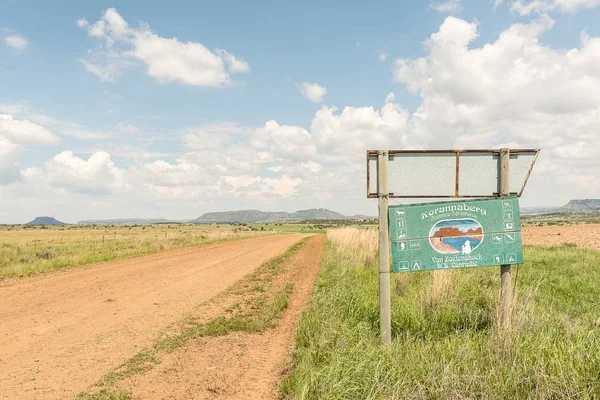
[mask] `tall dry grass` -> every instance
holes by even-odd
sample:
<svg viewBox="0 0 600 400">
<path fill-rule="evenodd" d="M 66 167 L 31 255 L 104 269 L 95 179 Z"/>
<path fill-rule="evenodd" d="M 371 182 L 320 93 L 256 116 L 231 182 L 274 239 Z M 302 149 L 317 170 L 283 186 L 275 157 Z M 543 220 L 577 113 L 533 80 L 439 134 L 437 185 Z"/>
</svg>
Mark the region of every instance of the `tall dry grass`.
<svg viewBox="0 0 600 400">
<path fill-rule="evenodd" d="M 343 255 L 348 259 L 353 261 L 364 262 L 367 267 L 371 267 L 376 265 L 376 261 L 375 257 L 378 250 L 378 233 L 377 229 L 370 228 L 348 227 L 333 229 L 328 230 L 327 235 L 328 240 L 335 248 L 338 253 Z"/>
<path fill-rule="evenodd" d="M 329 229 L 327 235 L 329 241 L 340 255 L 356 262 L 364 263 L 367 267 L 376 266 L 376 256 L 378 249 L 378 233 L 377 228 L 344 227 L 337 229 Z M 433 281 L 430 301 L 434 304 L 444 300 L 444 299 L 450 291 L 452 286 L 452 270 L 440 270 L 433 273 Z M 400 292 L 405 284 L 404 274 L 399 274 L 396 278 L 396 290 Z"/>
<path fill-rule="evenodd" d="M 0 276 L 21 275 L 29 273 L 112 260 L 118 258 L 151 253 L 157 251 L 172 249 L 271 234 L 274 231 L 255 231 L 227 226 L 181 225 L 138 225 L 132 226 L 120 225 L 115 227 L 105 226 L 77 226 L 55 227 L 47 229 L 24 227 L 5 227 L 0 230 Z"/>
<path fill-rule="evenodd" d="M 433 281 L 430 300 L 432 304 L 438 303 L 446 298 L 450 292 L 452 285 L 452 280 L 453 270 L 437 270 L 433 272 Z"/>
</svg>

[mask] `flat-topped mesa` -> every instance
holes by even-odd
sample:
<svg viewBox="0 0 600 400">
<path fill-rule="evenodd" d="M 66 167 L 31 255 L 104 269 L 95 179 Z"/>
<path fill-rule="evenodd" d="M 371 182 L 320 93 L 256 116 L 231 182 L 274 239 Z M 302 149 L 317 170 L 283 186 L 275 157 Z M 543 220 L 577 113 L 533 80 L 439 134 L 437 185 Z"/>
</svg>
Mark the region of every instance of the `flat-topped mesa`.
<svg viewBox="0 0 600 400">
<path fill-rule="evenodd" d="M 565 206 L 561 207 L 562 210 L 567 211 L 587 211 L 600 210 L 600 199 L 575 199 L 569 201 Z"/>
<path fill-rule="evenodd" d="M 52 217 L 46 216 L 40 216 L 42 217 L 37 217 L 33 220 L 25 224 L 26 225 L 66 225 L 66 223 L 59 221 Z"/>
<path fill-rule="evenodd" d="M 347 216 L 337 212 L 322 208 L 312 209 L 300 210 L 292 213 L 280 211 L 268 212 L 253 209 L 206 213 L 194 220 L 189 221 L 193 223 L 260 223 L 273 222 L 296 221 L 325 220 L 363 220 L 373 218 L 361 215 Z"/>
</svg>

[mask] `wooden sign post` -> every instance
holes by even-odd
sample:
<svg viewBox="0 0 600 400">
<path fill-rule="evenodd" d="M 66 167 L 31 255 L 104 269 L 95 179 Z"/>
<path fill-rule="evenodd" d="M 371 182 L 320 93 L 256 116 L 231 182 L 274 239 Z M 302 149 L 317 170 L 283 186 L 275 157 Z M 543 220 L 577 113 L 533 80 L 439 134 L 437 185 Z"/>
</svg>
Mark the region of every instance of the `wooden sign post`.
<svg viewBox="0 0 600 400">
<path fill-rule="evenodd" d="M 506 265 L 501 265 L 501 283 L 500 300 L 499 321 L 499 325 L 502 330 L 508 330 L 511 324 L 512 294 L 512 290 L 510 264 Z M 509 195 L 510 179 L 510 151 L 507 147 L 500 150 L 500 196 L 505 197 Z"/>
<path fill-rule="evenodd" d="M 388 155 L 387 151 L 379 151 L 378 156 L 379 219 L 379 261 L 378 265 L 379 279 L 379 297 L 380 319 L 380 328 L 382 343 L 387 345 L 391 343 L 391 306 L 390 283 L 390 257 L 389 246 L 390 242 L 389 235 L 389 226 L 388 214 L 389 202 L 388 179 Z"/>
</svg>

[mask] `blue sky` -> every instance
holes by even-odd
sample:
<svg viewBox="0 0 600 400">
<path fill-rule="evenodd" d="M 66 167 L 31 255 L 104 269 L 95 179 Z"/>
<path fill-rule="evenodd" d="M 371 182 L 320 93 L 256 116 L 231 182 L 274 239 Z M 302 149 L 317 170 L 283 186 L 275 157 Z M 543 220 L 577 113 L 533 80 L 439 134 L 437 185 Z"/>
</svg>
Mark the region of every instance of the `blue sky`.
<svg viewBox="0 0 600 400">
<path fill-rule="evenodd" d="M 376 202 L 365 198 L 364 151 L 368 148 L 542 147 L 543 154 L 522 200 L 524 205 L 558 205 L 574 197 L 599 197 L 598 127 L 600 120 L 600 61 L 597 55 L 600 48 L 600 0 L 541 0 L 397 2 L 311 2 L 148 2 L 62 1 L 52 2 L 3 0 L 0 15 L 0 116 L 0 223 L 24 222 L 38 215 L 51 215 L 69 222 L 94 218 L 143 217 L 193 218 L 205 212 L 249 208 L 290 211 L 321 206 L 347 213 L 376 214 Z"/>
</svg>

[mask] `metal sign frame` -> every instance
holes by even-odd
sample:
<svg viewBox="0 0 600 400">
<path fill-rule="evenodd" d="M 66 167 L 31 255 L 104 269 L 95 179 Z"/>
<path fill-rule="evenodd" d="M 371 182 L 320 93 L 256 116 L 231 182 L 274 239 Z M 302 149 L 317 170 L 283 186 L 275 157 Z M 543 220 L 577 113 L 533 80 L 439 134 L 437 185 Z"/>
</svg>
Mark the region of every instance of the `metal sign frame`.
<svg viewBox="0 0 600 400">
<path fill-rule="evenodd" d="M 455 154 L 456 160 L 455 191 L 453 195 L 401 195 L 393 193 L 389 193 L 389 198 L 494 198 L 502 196 L 499 192 L 495 192 L 489 195 L 462 195 L 459 193 L 460 159 L 460 155 L 464 153 L 489 153 L 500 158 L 501 153 L 501 149 L 458 149 L 454 150 L 388 150 L 388 156 L 393 156 L 396 154 L 402 154 L 406 155 L 411 154 L 419 155 L 426 154 Z M 523 184 L 518 192 L 512 192 L 508 194 L 520 197 L 523 192 L 539 154 L 540 149 L 510 149 L 510 154 L 529 153 L 535 153 L 533 160 L 526 174 Z M 371 174 L 369 161 L 378 156 L 379 150 L 367 150 L 367 198 L 379 198 L 379 193 L 370 191 Z"/>
</svg>

